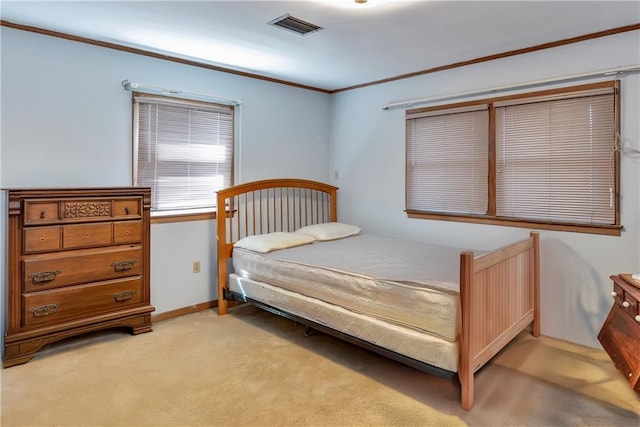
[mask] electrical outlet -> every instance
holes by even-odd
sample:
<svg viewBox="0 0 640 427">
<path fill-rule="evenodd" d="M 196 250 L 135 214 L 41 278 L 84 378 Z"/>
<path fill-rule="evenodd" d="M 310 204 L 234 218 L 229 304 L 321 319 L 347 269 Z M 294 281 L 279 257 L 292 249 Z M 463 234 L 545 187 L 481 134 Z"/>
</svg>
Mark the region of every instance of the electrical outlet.
<svg viewBox="0 0 640 427">
<path fill-rule="evenodd" d="M 201 266 L 200 261 L 194 261 L 193 264 L 193 273 L 200 273 L 201 270 Z"/>
</svg>

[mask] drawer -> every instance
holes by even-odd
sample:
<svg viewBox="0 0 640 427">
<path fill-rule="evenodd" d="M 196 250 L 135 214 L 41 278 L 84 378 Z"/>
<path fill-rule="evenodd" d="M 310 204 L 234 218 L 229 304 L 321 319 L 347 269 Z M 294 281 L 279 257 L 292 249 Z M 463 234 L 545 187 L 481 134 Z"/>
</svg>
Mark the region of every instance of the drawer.
<svg viewBox="0 0 640 427">
<path fill-rule="evenodd" d="M 62 219 L 67 220 L 82 220 L 103 219 L 107 219 L 111 217 L 112 207 L 110 199 L 85 199 L 81 200 L 64 200 L 61 202 L 62 208 Z"/>
<path fill-rule="evenodd" d="M 622 286 L 615 282 L 614 281 L 612 295 L 614 299 L 614 304 L 619 307 L 629 315 L 635 320 L 635 316 L 639 314 L 639 305 L 638 301 L 630 290 L 626 289 Z"/>
<path fill-rule="evenodd" d="M 625 292 L 623 288 L 618 284 L 615 281 L 613 284 L 613 291 L 611 294 L 614 300 L 615 304 L 622 306 L 622 302 L 624 301 L 624 296 Z"/>
<path fill-rule="evenodd" d="M 137 243 L 142 241 L 142 220 L 136 221 L 130 221 L 114 222 L 113 227 L 113 242 L 116 244 Z"/>
<path fill-rule="evenodd" d="M 24 200 L 24 224 L 26 225 L 50 223 L 59 221 L 60 217 L 59 204 L 57 201 L 52 201 Z"/>
<path fill-rule="evenodd" d="M 629 292 L 624 292 L 624 299 L 621 304 L 622 309 L 632 318 L 635 320 L 635 317 L 638 313 L 638 303 Z"/>
<path fill-rule="evenodd" d="M 125 306 L 138 304 L 143 300 L 140 276 L 133 278 L 94 283 L 83 285 L 45 291 L 23 295 L 24 302 L 22 316 L 24 326 L 54 323 L 76 318 L 85 318 L 97 314 L 116 311 Z"/>
<path fill-rule="evenodd" d="M 48 227 L 39 227 L 27 228 L 23 230 L 24 235 L 23 248 L 24 253 L 34 253 L 59 250 L 62 246 L 62 226 L 50 226 Z"/>
<path fill-rule="evenodd" d="M 143 274 L 143 258 L 141 246 L 124 247 L 97 249 L 91 249 L 61 252 L 54 254 L 27 256 L 23 258 L 22 265 L 23 292 L 32 292 L 97 281 L 127 277 Z"/>
<path fill-rule="evenodd" d="M 63 236 L 62 240 L 64 249 L 69 249 L 112 244 L 113 240 L 112 229 L 112 222 L 106 223 L 97 223 L 83 224 L 67 225 L 63 226 Z"/>
<path fill-rule="evenodd" d="M 142 198 L 132 198 L 130 199 L 117 199 L 113 201 L 113 217 L 140 217 L 142 209 Z"/>
</svg>

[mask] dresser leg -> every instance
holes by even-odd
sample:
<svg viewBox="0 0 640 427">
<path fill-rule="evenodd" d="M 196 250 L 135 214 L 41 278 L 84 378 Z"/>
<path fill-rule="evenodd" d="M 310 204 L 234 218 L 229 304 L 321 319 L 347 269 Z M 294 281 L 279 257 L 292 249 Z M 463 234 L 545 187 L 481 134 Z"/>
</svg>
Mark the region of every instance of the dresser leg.
<svg viewBox="0 0 640 427">
<path fill-rule="evenodd" d="M 45 336 L 32 339 L 28 338 L 22 338 L 11 335 L 5 335 L 5 344 L 3 360 L 3 367 L 5 368 L 29 362 L 38 351 L 46 345 L 68 338 L 90 332 L 112 328 L 130 328 L 132 335 L 150 332 L 152 331 L 151 317 L 150 313 L 122 319 L 114 319 L 109 321 L 71 328 L 49 334 Z"/>
<path fill-rule="evenodd" d="M 26 342 L 7 345 L 6 344 L 4 350 L 3 367 L 6 368 L 26 363 L 30 361 L 33 357 L 43 346 L 47 344 L 47 340 L 35 340 Z"/>
<path fill-rule="evenodd" d="M 137 335 L 143 333 L 147 333 L 152 331 L 152 326 L 150 313 L 146 315 L 137 317 L 127 320 L 126 324 L 131 327 L 131 335 Z"/>
<path fill-rule="evenodd" d="M 132 335 L 139 335 L 137 334 L 152 332 L 152 325 L 150 324 L 146 325 L 144 325 L 136 327 L 132 327 L 132 332 L 131 330 Z"/>
</svg>

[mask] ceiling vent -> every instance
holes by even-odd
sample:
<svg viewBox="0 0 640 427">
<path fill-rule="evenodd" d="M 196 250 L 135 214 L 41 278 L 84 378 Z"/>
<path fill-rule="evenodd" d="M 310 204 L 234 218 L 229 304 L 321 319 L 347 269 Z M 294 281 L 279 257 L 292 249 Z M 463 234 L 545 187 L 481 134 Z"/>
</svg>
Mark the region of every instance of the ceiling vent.
<svg viewBox="0 0 640 427">
<path fill-rule="evenodd" d="M 286 14 L 267 23 L 269 24 L 286 30 L 294 32 L 301 35 L 306 35 L 318 31 L 323 28 L 298 18 L 294 17 L 289 14 Z"/>
</svg>

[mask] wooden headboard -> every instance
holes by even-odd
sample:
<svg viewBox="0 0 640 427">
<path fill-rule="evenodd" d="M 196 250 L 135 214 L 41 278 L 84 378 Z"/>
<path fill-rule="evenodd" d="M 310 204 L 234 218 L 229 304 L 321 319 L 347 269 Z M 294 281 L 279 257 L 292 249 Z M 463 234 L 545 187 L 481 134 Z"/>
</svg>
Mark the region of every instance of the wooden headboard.
<svg viewBox="0 0 640 427">
<path fill-rule="evenodd" d="M 337 221 L 337 187 L 323 183 L 304 179 L 285 178 L 263 180 L 237 185 L 221 190 L 217 194 L 217 221 L 218 311 L 219 315 L 226 314 L 227 306 L 223 293 L 227 285 L 228 261 L 232 257 L 233 243 L 246 236 L 283 231 L 293 231 L 307 225 Z"/>
</svg>

